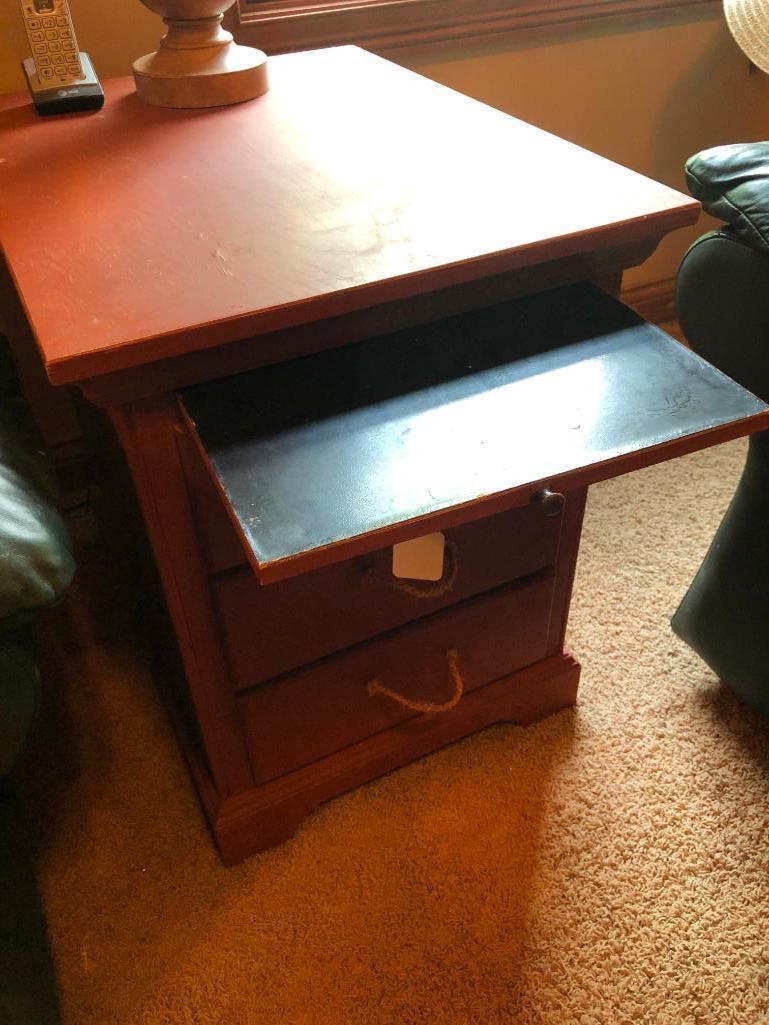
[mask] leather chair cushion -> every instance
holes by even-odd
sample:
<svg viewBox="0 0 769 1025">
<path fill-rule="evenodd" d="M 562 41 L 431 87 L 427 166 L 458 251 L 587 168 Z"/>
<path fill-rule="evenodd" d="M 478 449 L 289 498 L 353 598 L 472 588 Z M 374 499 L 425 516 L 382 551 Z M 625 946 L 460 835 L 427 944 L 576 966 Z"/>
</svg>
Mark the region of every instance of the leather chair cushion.
<svg viewBox="0 0 769 1025">
<path fill-rule="evenodd" d="M 700 201 L 707 212 L 730 225 L 738 236 L 764 254 L 769 255 L 769 142 L 725 145 L 702 151 L 689 159 L 686 165 L 687 185 L 692 195 Z"/>
<path fill-rule="evenodd" d="M 6 630 L 35 610 L 53 603 L 63 595 L 74 573 L 74 562 L 66 528 L 55 506 L 56 485 L 34 424 L 22 399 L 5 396 L 0 403 L 0 629 Z"/>
</svg>

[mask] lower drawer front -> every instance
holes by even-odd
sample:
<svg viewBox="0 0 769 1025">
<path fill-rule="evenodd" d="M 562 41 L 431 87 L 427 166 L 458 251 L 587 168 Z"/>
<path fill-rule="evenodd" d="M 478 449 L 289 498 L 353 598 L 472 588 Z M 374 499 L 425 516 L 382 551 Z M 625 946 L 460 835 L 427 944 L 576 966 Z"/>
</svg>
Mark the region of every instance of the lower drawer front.
<svg viewBox="0 0 769 1025">
<path fill-rule="evenodd" d="M 555 562 L 562 517 L 547 517 L 540 506 L 535 504 L 463 525 L 445 532 L 447 546 L 443 579 L 435 583 L 397 580 L 392 574 L 392 549 L 388 548 L 274 584 L 260 585 L 248 567 L 216 576 L 211 584 L 236 689 L 244 689 L 453 605 L 550 566 Z"/>
<path fill-rule="evenodd" d="M 368 685 L 373 679 L 416 702 L 445 703 L 456 689 L 446 652 L 456 651 L 456 663 L 465 691 L 472 690 L 545 657 L 553 579 L 552 574 L 542 573 L 516 584 L 502 588 L 285 675 L 257 686 L 239 696 L 239 708 L 246 731 L 256 784 L 272 780 L 419 714 L 380 693 L 370 695 Z M 461 702 L 452 710 L 430 714 L 450 715 L 461 707 Z"/>
</svg>

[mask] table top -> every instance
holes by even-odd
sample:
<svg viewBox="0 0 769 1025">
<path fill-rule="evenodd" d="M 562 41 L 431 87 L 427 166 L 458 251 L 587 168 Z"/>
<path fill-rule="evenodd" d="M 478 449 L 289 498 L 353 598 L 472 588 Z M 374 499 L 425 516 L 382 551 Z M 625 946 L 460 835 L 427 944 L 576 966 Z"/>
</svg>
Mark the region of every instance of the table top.
<svg viewBox="0 0 769 1025">
<path fill-rule="evenodd" d="M 0 99 L 0 242 L 49 375 L 54 383 L 72 382 L 241 339 L 304 324 L 563 257 L 656 237 L 697 220 L 699 205 L 686 196 L 353 46 L 270 58 L 270 91 L 259 99 L 231 107 L 192 111 L 152 108 L 137 99 L 131 78 L 105 82 L 106 106 L 98 113 L 38 119 L 25 95 Z"/>
</svg>

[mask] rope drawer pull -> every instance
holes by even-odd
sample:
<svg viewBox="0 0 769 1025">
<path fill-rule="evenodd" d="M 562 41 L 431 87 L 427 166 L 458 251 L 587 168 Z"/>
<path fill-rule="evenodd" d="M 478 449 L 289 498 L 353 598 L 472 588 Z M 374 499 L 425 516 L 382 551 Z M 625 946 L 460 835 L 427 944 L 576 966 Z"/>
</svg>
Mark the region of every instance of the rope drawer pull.
<svg viewBox="0 0 769 1025">
<path fill-rule="evenodd" d="M 385 686 L 376 678 L 368 682 L 367 689 L 369 696 L 380 694 L 390 698 L 399 704 L 411 710 L 426 713 L 446 712 L 455 707 L 463 696 L 464 688 L 463 681 L 458 669 L 457 654 L 456 650 L 450 649 L 445 653 L 455 690 L 451 698 L 443 703 L 435 703 L 415 701 Z"/>
</svg>

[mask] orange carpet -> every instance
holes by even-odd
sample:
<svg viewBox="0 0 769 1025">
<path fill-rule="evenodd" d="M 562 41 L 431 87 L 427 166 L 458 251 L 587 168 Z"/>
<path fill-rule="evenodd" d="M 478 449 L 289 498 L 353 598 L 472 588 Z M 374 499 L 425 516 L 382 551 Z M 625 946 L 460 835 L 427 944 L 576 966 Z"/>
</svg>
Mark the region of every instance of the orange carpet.
<svg viewBox="0 0 769 1025">
<path fill-rule="evenodd" d="M 569 638 L 585 665 L 578 707 L 532 727 L 497 726 L 326 805 L 310 818 L 293 841 L 229 870 L 217 860 L 153 683 L 144 630 L 117 581 L 101 576 L 98 558 L 86 565 L 69 602 L 49 622 L 47 643 L 66 659 L 66 672 L 50 684 L 45 717 L 21 770 L 22 793 L 37 845 L 37 871 L 48 917 L 66 1025 L 627 1025 L 757 1025 L 769 1016 L 769 725 L 745 710 L 671 633 L 666 623 L 706 547 L 739 473 L 744 445 L 736 443 L 596 487 L 591 491 Z"/>
</svg>

